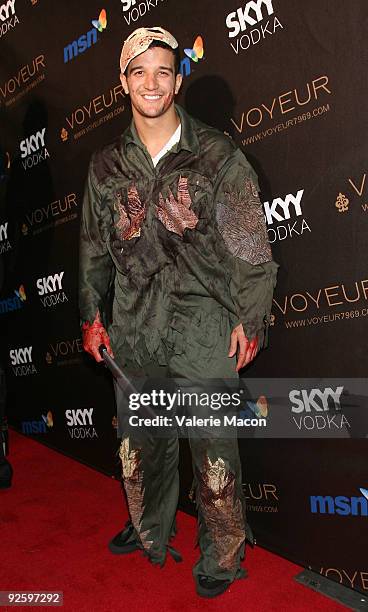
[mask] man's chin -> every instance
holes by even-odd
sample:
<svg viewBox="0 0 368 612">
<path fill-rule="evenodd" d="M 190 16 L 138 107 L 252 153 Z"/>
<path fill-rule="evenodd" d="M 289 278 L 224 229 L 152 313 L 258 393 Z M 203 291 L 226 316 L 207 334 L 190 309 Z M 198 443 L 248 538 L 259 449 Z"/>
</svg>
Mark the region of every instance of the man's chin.
<svg viewBox="0 0 368 612">
<path fill-rule="evenodd" d="M 158 118 L 162 116 L 167 111 L 169 107 L 165 106 L 160 106 L 152 107 L 154 106 L 150 107 L 140 107 L 136 108 L 136 109 L 141 116 L 148 118 Z"/>
</svg>

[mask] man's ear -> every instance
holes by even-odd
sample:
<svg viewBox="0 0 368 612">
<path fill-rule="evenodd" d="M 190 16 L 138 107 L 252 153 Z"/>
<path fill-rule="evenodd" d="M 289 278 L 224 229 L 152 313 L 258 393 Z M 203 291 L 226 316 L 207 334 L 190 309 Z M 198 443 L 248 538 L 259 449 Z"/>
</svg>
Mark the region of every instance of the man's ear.
<svg viewBox="0 0 368 612">
<path fill-rule="evenodd" d="M 175 87 L 174 92 L 175 90 L 175 95 L 177 95 L 179 91 L 182 84 L 183 78 L 181 73 L 180 73 L 176 75 L 175 82 Z"/>
<path fill-rule="evenodd" d="M 129 89 L 126 76 L 122 73 L 120 73 L 120 80 L 125 94 L 128 95 L 129 93 Z"/>
</svg>

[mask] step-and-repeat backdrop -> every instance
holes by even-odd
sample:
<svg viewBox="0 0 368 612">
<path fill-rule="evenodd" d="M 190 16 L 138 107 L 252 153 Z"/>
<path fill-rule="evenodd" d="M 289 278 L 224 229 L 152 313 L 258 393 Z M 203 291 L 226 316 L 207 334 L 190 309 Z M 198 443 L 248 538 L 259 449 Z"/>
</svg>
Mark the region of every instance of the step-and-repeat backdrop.
<svg viewBox="0 0 368 612">
<path fill-rule="evenodd" d="M 1 160 L 0 254 L 5 266 L 5 282 L 0 296 L 1 360 L 7 375 L 9 421 L 20 431 L 109 474 L 116 474 L 116 421 L 112 387 L 108 373 L 83 354 L 77 307 L 78 232 L 84 182 L 91 153 L 117 136 L 130 122 L 129 103 L 119 82 L 118 60 L 122 42 L 135 27 L 161 25 L 172 31 L 180 42 L 184 80 L 179 102 L 195 116 L 229 134 L 242 149 L 258 173 L 269 238 L 280 272 L 274 299 L 269 348 L 260 355 L 246 374 L 255 378 L 289 379 L 289 392 L 275 403 L 266 395 L 259 405 L 278 428 L 278 438 L 255 435 L 240 441 L 249 518 L 259 543 L 352 588 L 368 593 L 367 537 L 368 505 L 367 427 L 363 419 L 351 423 L 341 404 L 354 405 L 354 379 L 366 376 L 366 332 L 368 317 L 368 273 L 366 269 L 368 204 L 367 155 L 367 1 L 315 0 L 297 3 L 292 0 L 206 0 L 181 2 L 172 0 L 113 0 L 72 3 L 40 0 L 0 0 L 0 138 Z M 182 505 L 189 510 L 190 462 L 187 446 L 182 446 Z M 363 390 L 358 396 L 362 410 L 366 407 Z"/>
</svg>

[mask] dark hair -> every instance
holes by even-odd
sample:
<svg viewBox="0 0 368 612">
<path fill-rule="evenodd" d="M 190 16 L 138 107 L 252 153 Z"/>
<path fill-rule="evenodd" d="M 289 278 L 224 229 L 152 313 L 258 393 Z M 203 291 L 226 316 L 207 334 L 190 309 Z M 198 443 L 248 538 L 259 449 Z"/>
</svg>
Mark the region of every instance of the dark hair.
<svg viewBox="0 0 368 612">
<path fill-rule="evenodd" d="M 153 40 L 151 44 L 150 43 L 149 48 L 155 48 L 157 47 L 162 48 L 171 51 L 174 56 L 175 77 L 180 71 L 181 58 L 180 56 L 179 47 L 175 48 L 177 49 L 172 49 L 168 44 L 162 41 L 157 40 Z"/>
</svg>

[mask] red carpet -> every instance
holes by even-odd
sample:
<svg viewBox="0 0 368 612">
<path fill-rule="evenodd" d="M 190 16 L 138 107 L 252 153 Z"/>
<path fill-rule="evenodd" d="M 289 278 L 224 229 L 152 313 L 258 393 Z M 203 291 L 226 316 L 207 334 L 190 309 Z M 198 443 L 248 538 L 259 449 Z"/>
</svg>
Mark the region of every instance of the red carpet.
<svg viewBox="0 0 368 612">
<path fill-rule="evenodd" d="M 215 600 L 203 600 L 195 594 L 191 573 L 191 569 L 199 550 L 194 548 L 195 534 L 195 519 L 179 512 L 178 521 L 179 532 L 173 545 L 183 553 L 184 561 L 177 565 L 170 557 L 163 569 L 153 566 L 138 552 L 125 556 L 113 556 L 105 545 L 128 517 L 122 505 L 120 485 L 115 481 L 12 431 L 11 436 L 11 461 L 15 470 L 12 489 L 0 491 L 0 546 L 1 554 L 0 577 L 0 589 L 64 591 L 64 610 L 70 612 L 161 611 L 196 610 L 269 612 L 276 611 L 338 611 L 348 609 L 292 581 L 301 568 L 258 547 L 249 551 L 246 562 L 249 578 L 235 582 L 228 592 Z M 40 607 L 26 609 L 46 609 Z"/>
</svg>

